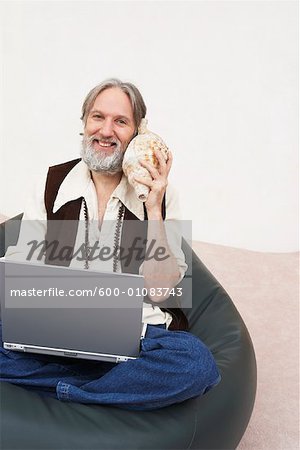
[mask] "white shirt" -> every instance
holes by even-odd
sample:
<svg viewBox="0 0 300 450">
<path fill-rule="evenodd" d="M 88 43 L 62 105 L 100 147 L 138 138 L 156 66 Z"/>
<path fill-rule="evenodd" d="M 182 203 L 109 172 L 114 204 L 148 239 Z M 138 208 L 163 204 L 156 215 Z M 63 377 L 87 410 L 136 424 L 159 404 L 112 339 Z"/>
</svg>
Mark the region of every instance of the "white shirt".
<svg viewBox="0 0 300 450">
<path fill-rule="evenodd" d="M 83 197 L 87 204 L 89 224 L 89 243 L 91 247 L 98 240 L 98 247 L 106 246 L 112 249 L 115 235 L 115 229 L 119 208 L 122 203 L 140 220 L 144 220 L 144 212 L 143 203 L 137 199 L 135 192 L 124 175 L 108 201 L 100 231 L 98 225 L 98 201 L 95 187 L 89 170 L 86 164 L 82 160 L 72 168 L 61 184 L 53 208 L 54 213 L 67 202 Z M 44 200 L 45 176 L 36 187 L 34 193 L 29 199 L 25 209 L 18 244 L 13 247 L 9 247 L 4 258 L 17 260 L 24 259 L 24 255 L 28 255 L 28 241 L 33 239 L 42 241 L 45 237 L 47 217 Z M 166 193 L 166 213 L 165 226 L 169 247 L 177 262 L 182 279 L 187 268 L 181 246 L 181 238 L 179 222 L 179 209 L 178 198 L 173 188 L 169 184 Z M 171 314 L 162 311 L 158 306 L 152 306 L 144 303 L 143 314 L 143 322 L 150 324 L 164 324 L 168 327 L 172 321 Z M 105 261 L 98 259 L 89 262 L 90 270 L 112 271 L 113 265 L 113 258 Z M 84 242 L 85 222 L 83 204 L 80 213 L 80 218 L 75 245 L 76 250 Z M 84 263 L 73 258 L 69 267 L 84 268 Z M 142 275 L 143 264 L 139 271 Z M 23 228 L 27 224 L 31 225 L 26 227 L 26 232 Z M 119 264 L 118 271 L 122 270 Z"/>
</svg>

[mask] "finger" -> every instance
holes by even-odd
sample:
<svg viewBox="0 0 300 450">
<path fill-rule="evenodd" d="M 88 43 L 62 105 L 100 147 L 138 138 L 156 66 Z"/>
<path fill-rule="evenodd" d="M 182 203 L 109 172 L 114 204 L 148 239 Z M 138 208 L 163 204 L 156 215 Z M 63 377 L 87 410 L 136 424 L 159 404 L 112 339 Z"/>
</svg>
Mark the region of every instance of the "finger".
<svg viewBox="0 0 300 450">
<path fill-rule="evenodd" d="M 151 191 L 158 193 L 158 192 L 163 191 L 166 189 L 168 183 L 167 182 L 167 181 L 161 178 L 157 180 L 153 181 L 153 180 L 146 179 L 142 177 L 134 176 L 134 180 L 140 183 L 149 187 Z"/>
<path fill-rule="evenodd" d="M 153 186 L 153 181 L 143 177 L 140 177 L 136 175 L 133 177 L 136 182 L 137 180 L 137 182 L 149 187 L 150 188 L 154 187 Z"/>
<path fill-rule="evenodd" d="M 173 156 L 170 150 L 168 154 L 168 159 L 166 165 L 167 175 L 169 174 L 173 161 Z"/>
<path fill-rule="evenodd" d="M 166 162 L 163 156 L 161 151 L 157 149 L 154 149 L 154 153 L 158 161 L 158 172 L 162 175 L 164 175 L 166 172 Z"/>
<path fill-rule="evenodd" d="M 146 161 L 141 159 L 139 159 L 139 163 L 148 170 L 148 171 L 152 177 L 152 178 L 156 179 L 159 175 L 159 173 L 158 171 L 153 165 Z"/>
</svg>

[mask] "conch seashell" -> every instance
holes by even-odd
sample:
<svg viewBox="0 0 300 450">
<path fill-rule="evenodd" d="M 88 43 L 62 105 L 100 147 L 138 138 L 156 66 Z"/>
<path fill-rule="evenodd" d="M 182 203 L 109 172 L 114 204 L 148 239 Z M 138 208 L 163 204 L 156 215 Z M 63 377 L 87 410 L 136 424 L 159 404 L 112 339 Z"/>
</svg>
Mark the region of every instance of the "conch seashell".
<svg viewBox="0 0 300 450">
<path fill-rule="evenodd" d="M 137 136 L 129 144 L 125 153 L 122 166 L 125 176 L 127 176 L 129 182 L 134 189 L 138 199 L 143 202 L 147 200 L 150 189 L 149 187 L 137 182 L 134 178 L 134 176 L 144 177 L 145 179 L 153 180 L 147 169 L 142 166 L 139 162 L 140 159 L 147 161 L 157 168 L 158 166 L 158 161 L 154 153 L 156 149 L 160 150 L 166 162 L 168 158 L 169 149 L 161 138 L 147 129 L 147 120 L 143 118 L 139 127 Z"/>
</svg>

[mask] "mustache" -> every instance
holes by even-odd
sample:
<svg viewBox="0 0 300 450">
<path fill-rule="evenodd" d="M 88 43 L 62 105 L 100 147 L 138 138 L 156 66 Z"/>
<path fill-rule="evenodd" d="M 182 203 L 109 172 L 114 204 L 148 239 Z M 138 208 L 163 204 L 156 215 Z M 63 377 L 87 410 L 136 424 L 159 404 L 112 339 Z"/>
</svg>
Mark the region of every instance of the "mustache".
<svg viewBox="0 0 300 450">
<path fill-rule="evenodd" d="M 96 134 L 89 136 L 84 135 L 84 133 L 80 133 L 81 136 L 83 136 L 83 142 L 84 140 L 87 144 L 91 144 L 93 140 L 100 140 L 101 142 L 113 144 L 120 145 L 120 143 L 119 139 L 115 138 L 104 138 Z"/>
</svg>

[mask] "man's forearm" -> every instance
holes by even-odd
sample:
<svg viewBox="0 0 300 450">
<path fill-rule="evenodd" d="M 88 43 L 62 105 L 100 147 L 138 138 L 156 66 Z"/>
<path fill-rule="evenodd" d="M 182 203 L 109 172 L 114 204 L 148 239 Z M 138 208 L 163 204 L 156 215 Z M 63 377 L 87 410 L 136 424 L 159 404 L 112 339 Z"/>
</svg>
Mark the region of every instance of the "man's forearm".
<svg viewBox="0 0 300 450">
<path fill-rule="evenodd" d="M 143 274 L 145 278 L 145 286 L 147 289 L 154 288 L 154 292 L 160 288 L 166 288 L 171 289 L 178 283 L 180 276 L 180 272 L 177 261 L 170 249 L 167 238 L 165 226 L 161 216 L 152 215 L 148 219 L 147 247 L 146 252 L 150 242 L 151 244 L 151 255 L 155 257 L 145 259 L 143 266 Z M 152 301 L 159 302 L 167 299 L 168 296 L 149 295 Z"/>
</svg>

